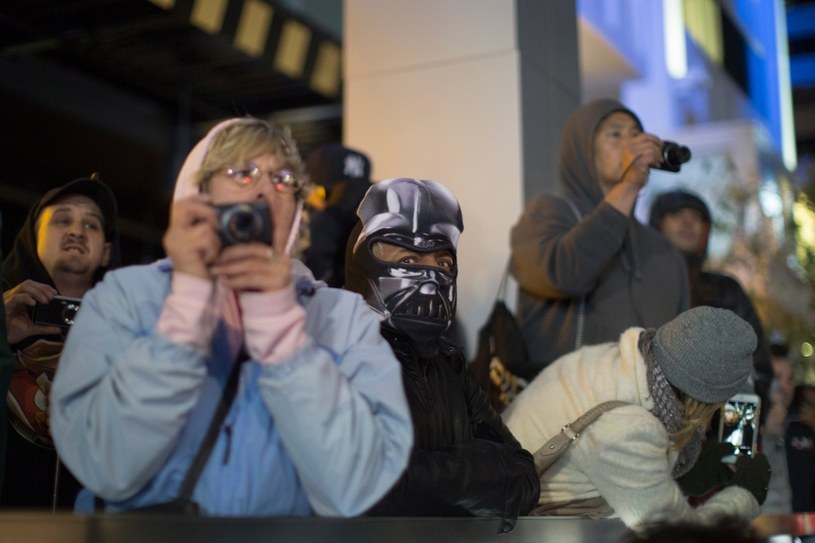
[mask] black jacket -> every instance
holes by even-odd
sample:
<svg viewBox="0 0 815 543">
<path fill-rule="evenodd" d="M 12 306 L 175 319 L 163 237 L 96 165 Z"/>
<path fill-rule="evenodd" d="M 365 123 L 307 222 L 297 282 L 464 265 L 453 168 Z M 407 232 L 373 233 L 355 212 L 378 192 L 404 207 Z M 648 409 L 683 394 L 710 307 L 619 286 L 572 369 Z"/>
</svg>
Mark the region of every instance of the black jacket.
<svg viewBox="0 0 815 543">
<path fill-rule="evenodd" d="M 404 386 L 414 425 L 414 448 L 406 471 L 394 487 L 369 513 L 373 515 L 439 516 L 501 516 L 504 520 L 503 531 L 510 529 L 518 515 L 526 515 L 537 503 L 540 489 L 532 455 L 522 448 L 494 410 L 469 369 L 459 348 L 441 339 L 439 353 L 428 358 L 420 357 L 409 340 L 383 329 L 383 334 L 390 343 L 402 365 Z"/>
<path fill-rule="evenodd" d="M 339 183 L 333 188 L 324 210 L 313 213 L 308 222 L 310 233 L 310 242 L 303 254 L 303 260 L 316 279 L 325 281 L 329 286 L 341 288 L 345 281 L 345 255 L 348 238 L 358 220 L 356 210 L 365 194 L 372 184 L 366 180 L 347 180 Z"/>
<path fill-rule="evenodd" d="M 792 498 L 792 509 L 793 513 L 806 512 L 812 512 L 815 508 L 815 431 L 804 423 L 798 420 L 793 412 L 788 423 L 785 440 L 785 446 Z"/>
</svg>

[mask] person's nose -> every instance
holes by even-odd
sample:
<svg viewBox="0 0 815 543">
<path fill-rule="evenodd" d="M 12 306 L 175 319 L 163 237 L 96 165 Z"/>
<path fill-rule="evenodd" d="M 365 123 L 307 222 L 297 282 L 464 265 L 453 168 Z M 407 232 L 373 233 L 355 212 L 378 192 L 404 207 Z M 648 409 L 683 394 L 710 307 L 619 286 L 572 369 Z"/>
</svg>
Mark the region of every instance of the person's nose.
<svg viewBox="0 0 815 543">
<path fill-rule="evenodd" d="M 86 232 L 83 225 L 79 222 L 72 222 L 69 226 L 67 230 L 68 235 L 78 238 L 86 238 Z"/>
<path fill-rule="evenodd" d="M 273 184 L 269 175 L 265 172 L 264 172 L 253 188 L 254 193 L 254 198 L 264 198 L 273 192 Z"/>
</svg>

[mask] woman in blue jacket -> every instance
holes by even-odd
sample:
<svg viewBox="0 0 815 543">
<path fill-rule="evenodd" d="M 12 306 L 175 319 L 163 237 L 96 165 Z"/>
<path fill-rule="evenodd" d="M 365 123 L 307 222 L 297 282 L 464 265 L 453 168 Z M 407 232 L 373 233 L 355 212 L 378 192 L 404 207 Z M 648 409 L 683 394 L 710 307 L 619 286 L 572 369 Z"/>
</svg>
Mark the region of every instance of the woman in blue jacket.
<svg viewBox="0 0 815 543">
<path fill-rule="evenodd" d="M 302 162 L 290 134 L 258 119 L 240 118 L 219 123 L 190 153 L 180 172 L 164 247 L 169 258 L 150 265 L 127 267 L 109 275 L 86 296 L 69 336 L 53 388 L 52 429 L 60 455 L 87 490 L 77 507 L 88 508 L 92 494 L 104 500 L 108 510 L 121 510 L 173 501 L 206 430 L 230 370 L 242 350 L 249 356 L 241 368 L 237 394 L 191 497 L 206 515 L 354 515 L 367 509 L 383 495 L 403 472 L 413 440 L 398 364 L 380 333 L 378 320 L 358 295 L 317 285 L 306 268 L 289 256 L 298 234 L 304 191 Z M 229 212 L 215 209 L 226 204 L 252 204 L 248 223 L 228 221 Z M 244 241 L 245 226 L 258 226 L 260 241 Z"/>
</svg>

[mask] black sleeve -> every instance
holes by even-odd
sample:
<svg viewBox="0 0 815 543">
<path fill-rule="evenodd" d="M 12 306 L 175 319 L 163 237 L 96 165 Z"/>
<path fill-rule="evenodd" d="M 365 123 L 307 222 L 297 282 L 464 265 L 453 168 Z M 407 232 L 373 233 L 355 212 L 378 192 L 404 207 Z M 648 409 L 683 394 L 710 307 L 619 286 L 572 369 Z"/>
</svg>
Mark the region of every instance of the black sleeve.
<svg viewBox="0 0 815 543">
<path fill-rule="evenodd" d="M 498 516 L 503 519 L 502 532 L 511 529 L 518 516 L 527 514 L 537 503 L 540 489 L 532 455 L 521 447 L 492 408 L 468 368 L 463 381 L 470 408 L 471 422 L 474 426 L 475 437 L 440 451 L 414 450 L 407 470 L 389 494 L 367 514 L 376 515 L 452 516 L 461 515 Z"/>
</svg>

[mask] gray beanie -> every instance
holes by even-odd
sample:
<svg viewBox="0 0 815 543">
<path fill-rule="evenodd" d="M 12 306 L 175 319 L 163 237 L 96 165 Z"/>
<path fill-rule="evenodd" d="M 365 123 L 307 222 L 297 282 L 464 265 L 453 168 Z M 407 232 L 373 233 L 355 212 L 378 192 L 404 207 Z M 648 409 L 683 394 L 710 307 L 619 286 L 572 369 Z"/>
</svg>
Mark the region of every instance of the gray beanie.
<svg viewBox="0 0 815 543">
<path fill-rule="evenodd" d="M 658 329 L 653 340 L 654 356 L 667 380 L 674 386 L 691 397 L 705 403 L 717 403 L 725 400 L 742 390 L 743 385 L 751 374 L 753 363 L 752 355 L 756 347 L 757 339 L 752 327 L 730 310 L 701 306 L 684 312 Z"/>
</svg>

